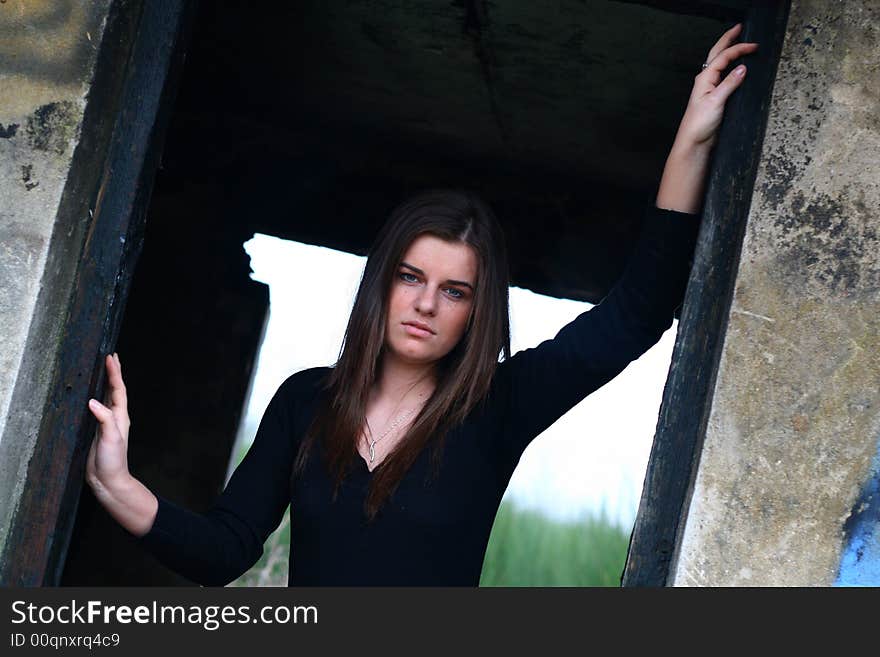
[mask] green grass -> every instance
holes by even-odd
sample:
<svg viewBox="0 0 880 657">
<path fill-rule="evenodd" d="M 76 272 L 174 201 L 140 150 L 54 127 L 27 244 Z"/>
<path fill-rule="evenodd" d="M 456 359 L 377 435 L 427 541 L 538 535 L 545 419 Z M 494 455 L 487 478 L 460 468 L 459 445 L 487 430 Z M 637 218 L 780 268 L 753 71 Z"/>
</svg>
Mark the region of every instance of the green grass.
<svg viewBox="0 0 880 657">
<path fill-rule="evenodd" d="M 504 501 L 498 511 L 484 561 L 480 586 L 564 586 L 583 587 L 618 586 L 625 562 L 629 538 L 628 533 L 608 520 L 604 515 L 586 516 L 578 521 L 566 522 L 555 521 L 536 511 L 520 509 Z"/>
</svg>

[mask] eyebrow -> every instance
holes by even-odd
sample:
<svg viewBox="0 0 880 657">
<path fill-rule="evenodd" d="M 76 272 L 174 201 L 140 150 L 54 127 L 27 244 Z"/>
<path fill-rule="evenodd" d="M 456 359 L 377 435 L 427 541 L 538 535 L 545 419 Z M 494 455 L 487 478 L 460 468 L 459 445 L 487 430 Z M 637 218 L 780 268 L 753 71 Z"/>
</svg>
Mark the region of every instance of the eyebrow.
<svg viewBox="0 0 880 657">
<path fill-rule="evenodd" d="M 452 279 L 448 279 L 445 283 L 450 284 L 457 285 L 469 288 L 472 292 L 474 290 L 473 286 L 469 283 L 465 281 L 461 281 Z M 405 267 L 423 276 L 426 275 L 424 271 L 412 265 L 405 262 L 401 262 L 401 267 Z"/>
</svg>

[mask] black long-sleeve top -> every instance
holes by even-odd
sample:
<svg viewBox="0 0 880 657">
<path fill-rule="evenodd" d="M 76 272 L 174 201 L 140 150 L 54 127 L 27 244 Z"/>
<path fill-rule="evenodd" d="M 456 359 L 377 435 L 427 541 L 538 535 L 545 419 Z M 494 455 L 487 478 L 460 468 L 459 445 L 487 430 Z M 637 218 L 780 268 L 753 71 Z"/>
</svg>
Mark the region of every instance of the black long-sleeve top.
<svg viewBox="0 0 880 657">
<path fill-rule="evenodd" d="M 371 524 L 364 519 L 364 500 L 372 474 L 358 456 L 335 502 L 331 502 L 332 480 L 322 463 L 319 449 L 313 449 L 303 474 L 290 485 L 291 464 L 314 412 L 320 393 L 319 383 L 330 368 L 314 368 L 296 373 L 282 383 L 267 407 L 252 445 L 213 507 L 206 514 L 193 513 L 159 496 L 158 512 L 151 530 L 138 541 L 170 569 L 202 585 L 226 585 L 259 560 L 265 540 L 278 525 L 287 507 L 291 504 L 291 535 L 289 585 L 415 585 L 478 586 L 487 543 L 499 503 L 517 463 L 529 442 L 595 389 L 609 381 L 656 342 L 672 322 L 674 310 L 682 300 L 699 223 L 699 216 L 651 207 L 647 210 L 643 231 L 622 277 L 604 300 L 563 327 L 555 337 L 499 363 L 488 396 L 445 440 L 439 477 L 427 483 L 432 469 L 430 448 L 423 451 Z"/>
</svg>

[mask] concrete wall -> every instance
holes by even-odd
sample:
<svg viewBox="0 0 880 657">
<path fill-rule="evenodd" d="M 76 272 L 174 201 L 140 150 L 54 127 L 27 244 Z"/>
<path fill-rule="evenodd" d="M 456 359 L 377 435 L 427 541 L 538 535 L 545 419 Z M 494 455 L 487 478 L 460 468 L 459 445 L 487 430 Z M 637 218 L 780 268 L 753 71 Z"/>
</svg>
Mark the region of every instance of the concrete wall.
<svg viewBox="0 0 880 657">
<path fill-rule="evenodd" d="M 877 60 L 880 8 L 874 0 L 837 1 L 795 0 L 792 6 L 771 108 L 702 454 L 672 579 L 674 585 L 783 585 L 880 584 L 880 304 L 880 65 Z"/>
<path fill-rule="evenodd" d="M 69 175 L 74 151 L 79 142 L 82 122 L 110 0 L 96 0 L 89 2 L 21 2 L 0 4 L 0 229 L 0 501 L 0 549 L 5 540 L 9 516 L 19 496 L 25 471 L 34 445 L 54 365 L 53 348 L 62 327 L 66 306 L 36 307 L 46 273 L 52 244 L 69 248 L 70 233 L 58 229 L 59 210 Z M 12 404 L 13 396 L 28 400 L 28 404 Z M 70 279 L 67 295 L 57 289 L 55 299 L 69 296 Z"/>
</svg>

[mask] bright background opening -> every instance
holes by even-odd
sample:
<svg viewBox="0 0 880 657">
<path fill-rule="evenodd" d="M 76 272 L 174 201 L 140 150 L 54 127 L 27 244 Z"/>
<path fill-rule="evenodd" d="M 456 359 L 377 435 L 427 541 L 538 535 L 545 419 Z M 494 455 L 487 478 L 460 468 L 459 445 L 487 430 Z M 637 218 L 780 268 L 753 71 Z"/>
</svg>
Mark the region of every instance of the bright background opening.
<svg viewBox="0 0 880 657">
<path fill-rule="evenodd" d="M 593 393 L 533 441 L 523 455 L 503 499 L 562 521 L 602 514 L 629 532 L 635 519 L 675 337 L 675 323 L 660 342 L 604 387 Z M 236 455 L 252 442 L 258 423 L 270 399 L 282 381 L 292 373 L 310 367 L 331 365 L 336 361 L 353 300 L 366 259 L 357 255 L 258 234 L 243 245 L 251 259 L 252 279 L 270 286 L 270 310 L 237 442 Z M 592 304 L 537 294 L 512 286 L 510 296 L 513 353 L 553 337 L 560 329 Z M 230 474 L 237 462 L 235 458 L 230 466 Z"/>
</svg>

